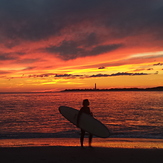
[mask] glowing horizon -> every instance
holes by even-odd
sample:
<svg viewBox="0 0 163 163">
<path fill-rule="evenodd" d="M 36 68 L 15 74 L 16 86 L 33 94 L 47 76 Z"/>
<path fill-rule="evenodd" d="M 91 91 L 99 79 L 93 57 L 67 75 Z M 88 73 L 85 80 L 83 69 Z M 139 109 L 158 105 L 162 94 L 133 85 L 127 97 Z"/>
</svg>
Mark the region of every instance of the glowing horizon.
<svg viewBox="0 0 163 163">
<path fill-rule="evenodd" d="M 95 2 L 90 0 L 86 1 L 69 1 L 55 0 L 57 1 L 45 0 L 40 1 L 36 0 L 31 3 L 18 0 L 17 2 L 11 1 L 12 4 L 5 2 L 1 2 L 0 19 L 1 20 L 0 31 L 1 36 L 0 41 L 0 92 L 18 92 L 59 90 L 77 88 L 93 88 L 95 82 L 99 89 L 108 88 L 136 87 L 143 88 L 161 86 L 163 85 L 163 25 L 162 27 L 163 3 L 161 0 L 148 0 L 150 2 L 134 0 L 132 2 L 124 1 L 122 4 L 120 0 L 115 2 L 111 0 L 107 1 L 102 1 L 98 0 Z"/>
</svg>

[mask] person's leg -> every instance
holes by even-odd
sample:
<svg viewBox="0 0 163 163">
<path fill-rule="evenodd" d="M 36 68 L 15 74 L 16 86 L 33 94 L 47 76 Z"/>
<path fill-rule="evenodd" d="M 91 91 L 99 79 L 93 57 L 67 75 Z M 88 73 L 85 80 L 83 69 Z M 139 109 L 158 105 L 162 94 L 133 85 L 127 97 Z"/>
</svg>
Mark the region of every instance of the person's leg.
<svg viewBox="0 0 163 163">
<path fill-rule="evenodd" d="M 81 147 L 83 147 L 84 138 L 85 132 L 85 131 L 81 129 L 81 135 L 80 139 Z"/>
<path fill-rule="evenodd" d="M 91 147 L 92 139 L 93 135 L 91 134 L 89 134 L 89 147 Z"/>
</svg>

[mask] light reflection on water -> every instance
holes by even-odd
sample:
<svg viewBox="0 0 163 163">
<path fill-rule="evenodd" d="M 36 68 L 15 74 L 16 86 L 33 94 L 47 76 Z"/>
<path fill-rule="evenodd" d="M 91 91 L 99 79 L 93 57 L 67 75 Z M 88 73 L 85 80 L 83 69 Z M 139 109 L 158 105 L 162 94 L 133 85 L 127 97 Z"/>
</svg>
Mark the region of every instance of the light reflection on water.
<svg viewBox="0 0 163 163">
<path fill-rule="evenodd" d="M 90 107 L 93 113 L 94 113 L 94 117 L 103 122 L 110 129 L 114 136 L 137 137 L 142 137 L 163 138 L 162 132 L 163 126 L 163 120 L 162 116 L 163 110 L 163 92 L 67 92 L 63 93 L 59 92 L 60 93 L 48 93 L 14 94 L 0 94 L 0 121 L 1 127 L 0 134 L 2 138 L 7 135 L 27 137 L 32 135 L 34 137 L 75 137 L 79 136 L 79 130 L 75 126 L 68 122 L 65 118 L 61 116 L 58 110 L 58 106 L 64 105 L 72 107 L 78 109 L 82 106 L 82 100 L 86 98 L 90 100 Z"/>
<path fill-rule="evenodd" d="M 116 148 L 134 148 L 157 149 L 163 149 L 163 141 L 160 139 L 152 139 L 126 138 L 110 138 L 104 139 L 98 138 L 94 138 L 93 141 L 93 147 Z M 79 139 L 77 138 L 36 138 L 34 139 L 5 139 L 1 140 L 0 138 L 0 147 L 37 147 L 42 146 L 40 147 L 51 146 L 73 146 L 80 147 Z M 88 145 L 88 141 L 85 141 L 84 144 L 85 147 L 89 146 Z"/>
</svg>

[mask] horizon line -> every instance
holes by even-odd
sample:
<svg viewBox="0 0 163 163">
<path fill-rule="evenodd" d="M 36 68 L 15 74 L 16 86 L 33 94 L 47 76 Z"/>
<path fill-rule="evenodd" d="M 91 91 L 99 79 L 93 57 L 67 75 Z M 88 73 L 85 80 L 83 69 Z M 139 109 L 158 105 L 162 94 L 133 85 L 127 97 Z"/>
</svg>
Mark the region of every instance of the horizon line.
<svg viewBox="0 0 163 163">
<path fill-rule="evenodd" d="M 81 88 L 67 89 L 55 91 L 34 91 L 26 92 L 28 91 L 17 92 L 15 91 L 11 92 L 13 91 L 9 92 L 0 92 L 0 94 L 4 94 L 7 93 L 5 94 L 16 93 L 53 93 L 71 91 L 108 91 L 106 90 L 111 91 L 115 91 L 113 90 L 117 91 L 115 90 L 119 91 L 132 90 L 132 91 L 136 90 L 140 91 L 138 90 L 142 91 L 140 90 L 150 90 L 161 89 L 163 92 L 163 86 L 158 86 L 154 87 L 149 87 L 145 88 L 133 87 L 125 88 L 127 87 L 121 88 L 107 88 L 99 89 L 95 88 L 97 89 L 93 88 L 83 88 L 79 89 Z"/>
</svg>

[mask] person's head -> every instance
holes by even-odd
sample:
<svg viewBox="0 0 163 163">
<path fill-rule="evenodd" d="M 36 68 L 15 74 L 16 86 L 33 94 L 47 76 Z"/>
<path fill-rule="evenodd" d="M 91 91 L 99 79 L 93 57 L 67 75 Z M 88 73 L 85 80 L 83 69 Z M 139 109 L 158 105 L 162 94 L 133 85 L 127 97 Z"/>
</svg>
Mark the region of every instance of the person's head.
<svg viewBox="0 0 163 163">
<path fill-rule="evenodd" d="M 88 99 L 84 99 L 83 102 L 83 106 L 89 106 L 89 100 Z"/>
</svg>

